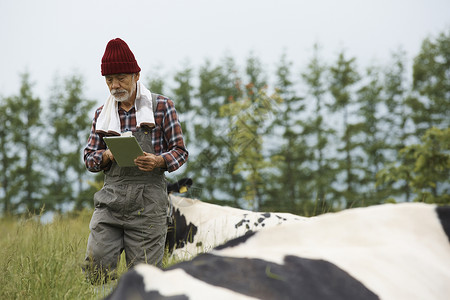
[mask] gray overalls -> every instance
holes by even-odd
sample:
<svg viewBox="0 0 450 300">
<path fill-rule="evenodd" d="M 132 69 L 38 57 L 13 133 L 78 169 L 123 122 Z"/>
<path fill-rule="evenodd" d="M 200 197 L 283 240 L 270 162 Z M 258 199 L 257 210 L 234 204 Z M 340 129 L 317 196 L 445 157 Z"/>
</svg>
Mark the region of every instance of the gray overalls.
<svg viewBox="0 0 450 300">
<path fill-rule="evenodd" d="M 127 266 L 131 267 L 142 262 L 161 266 L 167 230 L 167 219 L 168 199 L 164 171 L 158 168 L 150 172 L 144 172 L 135 167 L 119 167 L 114 160 L 111 167 L 105 174 L 104 187 L 94 195 L 94 201 L 95 209 L 89 226 L 91 231 L 88 239 L 86 260 L 90 265 L 103 272 L 108 272 L 113 275 L 122 251 L 125 250 Z M 144 151 L 150 153 L 154 153 L 151 130 L 145 126 L 133 133 Z"/>
</svg>

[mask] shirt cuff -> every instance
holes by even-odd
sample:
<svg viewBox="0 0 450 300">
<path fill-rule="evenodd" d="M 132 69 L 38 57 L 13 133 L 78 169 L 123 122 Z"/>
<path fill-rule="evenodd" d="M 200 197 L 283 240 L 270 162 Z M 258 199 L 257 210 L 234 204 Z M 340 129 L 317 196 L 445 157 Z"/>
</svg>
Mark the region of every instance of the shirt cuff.
<svg viewBox="0 0 450 300">
<path fill-rule="evenodd" d="M 166 167 L 160 168 L 163 170 L 165 170 L 169 172 L 172 172 L 178 169 L 178 164 L 174 157 L 169 153 L 167 151 L 166 153 L 162 153 L 161 155 L 163 158 L 165 162 Z"/>
<path fill-rule="evenodd" d="M 98 172 L 104 170 L 106 170 L 110 168 L 110 164 L 103 168 L 101 166 L 102 161 L 102 157 L 103 153 L 107 150 L 98 150 L 89 157 L 86 164 L 89 171 L 94 172 Z"/>
</svg>

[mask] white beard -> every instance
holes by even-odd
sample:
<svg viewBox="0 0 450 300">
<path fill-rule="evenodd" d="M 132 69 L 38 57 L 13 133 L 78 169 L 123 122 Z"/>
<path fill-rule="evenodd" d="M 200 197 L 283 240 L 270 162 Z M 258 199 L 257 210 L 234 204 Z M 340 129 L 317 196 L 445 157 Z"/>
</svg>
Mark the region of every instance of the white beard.
<svg viewBox="0 0 450 300">
<path fill-rule="evenodd" d="M 127 101 L 136 90 L 136 82 L 134 82 L 133 87 L 129 93 L 126 89 L 115 89 L 111 90 L 111 94 L 117 102 L 122 102 Z M 118 94 L 121 93 L 121 96 L 116 96 L 116 94 Z"/>
<path fill-rule="evenodd" d="M 120 102 L 127 101 L 129 99 L 130 95 L 130 94 L 127 90 L 123 89 L 114 89 L 116 90 L 112 90 L 111 93 L 115 100 L 115 101 Z M 124 92 L 120 96 L 116 95 L 117 93 L 118 95 L 120 91 L 120 93 Z"/>
</svg>

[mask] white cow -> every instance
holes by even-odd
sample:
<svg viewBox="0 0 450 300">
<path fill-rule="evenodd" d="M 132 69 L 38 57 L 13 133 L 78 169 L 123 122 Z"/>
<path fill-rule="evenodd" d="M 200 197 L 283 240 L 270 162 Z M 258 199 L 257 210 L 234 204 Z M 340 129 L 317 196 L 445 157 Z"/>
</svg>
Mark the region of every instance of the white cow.
<svg viewBox="0 0 450 300">
<path fill-rule="evenodd" d="M 248 232 L 270 227 L 276 226 L 287 223 L 303 221 L 307 219 L 299 216 L 288 213 L 255 212 L 203 202 L 199 200 L 170 195 L 173 206 L 173 223 L 169 228 L 166 243 L 172 255 L 180 259 L 190 259 L 199 253 L 206 252 L 210 250 L 214 247 L 234 238 L 244 235 Z"/>
<path fill-rule="evenodd" d="M 199 255 L 191 261 L 183 262 L 164 270 L 148 265 L 140 265 L 122 276 L 117 287 L 106 299 L 272 299 L 419 299 L 448 300 L 450 292 L 450 208 L 417 203 L 409 204 L 390 204 L 354 209 L 322 215 L 303 222 L 294 222 L 260 230 L 232 240 L 208 253 Z"/>
</svg>

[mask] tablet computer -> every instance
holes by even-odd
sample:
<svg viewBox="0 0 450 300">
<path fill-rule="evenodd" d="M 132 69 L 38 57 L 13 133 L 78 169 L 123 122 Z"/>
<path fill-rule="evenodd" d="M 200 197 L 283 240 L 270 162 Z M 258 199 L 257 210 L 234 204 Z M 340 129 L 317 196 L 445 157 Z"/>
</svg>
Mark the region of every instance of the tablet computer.
<svg viewBox="0 0 450 300">
<path fill-rule="evenodd" d="M 114 156 L 115 160 L 120 167 L 131 167 L 135 166 L 134 161 L 138 156 L 145 155 L 142 149 L 134 136 L 115 136 L 113 137 L 105 137 L 103 138 L 108 147 Z"/>
</svg>

